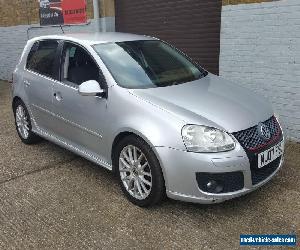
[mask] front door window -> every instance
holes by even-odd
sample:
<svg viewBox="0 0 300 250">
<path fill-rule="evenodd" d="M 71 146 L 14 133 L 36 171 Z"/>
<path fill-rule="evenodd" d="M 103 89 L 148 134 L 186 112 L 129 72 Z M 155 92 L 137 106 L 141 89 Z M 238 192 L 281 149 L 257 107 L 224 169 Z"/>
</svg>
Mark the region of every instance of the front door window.
<svg viewBox="0 0 300 250">
<path fill-rule="evenodd" d="M 65 81 L 70 82 L 76 85 L 79 85 L 84 82 L 90 80 L 95 80 L 99 82 L 99 69 L 98 67 L 90 55 L 86 51 L 86 50 L 79 46 L 74 44 L 69 43 L 65 43 L 63 53 L 63 59 L 62 80 Z"/>
</svg>

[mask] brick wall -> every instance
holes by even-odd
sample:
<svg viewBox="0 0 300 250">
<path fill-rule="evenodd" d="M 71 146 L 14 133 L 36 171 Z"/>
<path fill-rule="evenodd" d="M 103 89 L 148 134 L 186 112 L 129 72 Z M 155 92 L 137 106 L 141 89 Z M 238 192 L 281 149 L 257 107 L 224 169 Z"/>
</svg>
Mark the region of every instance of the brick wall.
<svg viewBox="0 0 300 250">
<path fill-rule="evenodd" d="M 0 79 L 7 80 L 11 79 L 12 72 L 21 54 L 25 44 L 27 41 L 27 29 L 32 26 L 39 26 L 39 7 L 38 0 L 0 0 L 0 75 Z M 105 20 L 107 25 L 107 31 L 115 31 L 114 16 L 114 0 L 98 0 L 100 1 L 102 21 Z M 94 30 L 93 15 L 92 0 L 87 0 L 87 9 L 88 17 L 92 22 L 89 26 L 68 27 L 64 28 L 65 32 L 81 32 L 83 31 L 88 32 Z M 57 34 L 61 34 L 61 29 L 46 27 L 42 29 L 36 29 L 29 32 L 30 38 L 41 35 Z"/>
<path fill-rule="evenodd" d="M 300 0 L 284 0 L 274 2 L 223 6 L 222 16 L 220 66 L 220 75 L 257 92 L 261 93 L 271 101 L 275 109 L 279 114 L 289 137 L 294 140 L 300 141 Z"/>
<path fill-rule="evenodd" d="M 0 27 L 7 26 L 12 26 L 30 24 L 34 24 L 39 22 L 39 5 L 38 0 L 0 0 Z M 105 17 L 115 16 L 114 11 L 114 0 L 99 0 L 101 8 L 100 16 Z M 92 4 L 93 0 L 87 0 L 87 12 L 88 18 L 93 18 L 93 6 Z"/>
<path fill-rule="evenodd" d="M 25 45 L 27 41 L 27 28 L 34 26 L 40 26 L 38 25 L 19 25 L 15 26 L 5 27 L 0 27 L 0 79 L 5 80 L 10 80 L 14 69 L 19 59 Z M 35 36 L 55 34 L 62 34 L 60 28 L 43 27 L 45 28 L 32 30 L 29 32 L 30 38 Z M 66 33 L 75 32 L 94 32 L 94 20 L 89 20 L 93 23 L 87 26 L 81 26 L 65 27 L 64 30 Z M 107 27 L 107 31 L 115 31 L 115 21 L 114 17 L 105 17 L 100 19 L 101 21 L 105 20 Z"/>
</svg>

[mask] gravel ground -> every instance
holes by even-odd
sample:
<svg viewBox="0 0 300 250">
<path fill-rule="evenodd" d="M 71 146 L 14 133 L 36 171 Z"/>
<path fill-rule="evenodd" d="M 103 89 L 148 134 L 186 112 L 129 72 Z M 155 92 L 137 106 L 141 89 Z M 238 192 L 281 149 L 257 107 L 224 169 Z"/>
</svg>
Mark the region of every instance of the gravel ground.
<svg viewBox="0 0 300 250">
<path fill-rule="evenodd" d="M 148 209 L 139 208 L 128 202 L 122 194 L 115 178 L 106 170 L 53 144 L 46 141 L 34 146 L 27 146 L 21 143 L 15 131 L 11 109 L 9 84 L 0 80 L 0 249 L 7 249 L 106 249 L 110 248 L 183 249 L 239 249 L 239 234 L 284 234 L 294 232 L 300 237 L 300 145 L 295 143 L 288 143 L 286 147 L 286 160 L 282 169 L 274 179 L 262 188 L 243 197 L 220 204 L 212 205 L 197 205 L 168 200 L 159 206 Z"/>
</svg>

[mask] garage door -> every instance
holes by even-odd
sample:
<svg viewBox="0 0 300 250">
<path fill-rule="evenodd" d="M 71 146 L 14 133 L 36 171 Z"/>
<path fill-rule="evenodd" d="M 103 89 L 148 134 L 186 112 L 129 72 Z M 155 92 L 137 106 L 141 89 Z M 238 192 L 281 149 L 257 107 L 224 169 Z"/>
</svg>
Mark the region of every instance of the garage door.
<svg viewBox="0 0 300 250">
<path fill-rule="evenodd" d="M 209 71 L 216 74 L 220 73 L 219 72 L 220 31 L 222 0 L 209 0 L 209 1 L 195 0 L 115 0 L 116 12 L 116 30 L 120 32 L 126 32 L 140 34 L 144 34 L 154 36 L 164 40 L 174 45 L 182 50 L 197 62 Z"/>
</svg>

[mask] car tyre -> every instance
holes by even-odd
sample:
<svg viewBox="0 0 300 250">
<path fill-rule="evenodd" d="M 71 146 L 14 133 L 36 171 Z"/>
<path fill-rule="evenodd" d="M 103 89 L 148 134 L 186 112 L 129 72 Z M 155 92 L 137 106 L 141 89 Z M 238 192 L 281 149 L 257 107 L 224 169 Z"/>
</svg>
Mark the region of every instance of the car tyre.
<svg viewBox="0 0 300 250">
<path fill-rule="evenodd" d="M 41 141 L 42 139 L 32 131 L 31 119 L 28 111 L 25 104 L 20 100 L 17 100 L 14 104 L 13 109 L 15 120 L 15 124 L 17 132 L 19 136 L 23 143 L 28 144 L 35 144 Z"/>
<path fill-rule="evenodd" d="M 150 146 L 141 138 L 133 135 L 131 135 L 122 139 L 118 144 L 115 149 L 113 160 L 113 164 L 117 169 L 117 177 L 121 188 L 125 195 L 132 203 L 141 207 L 148 207 L 159 203 L 166 197 L 165 184 L 161 167 L 158 160 Z"/>
</svg>

